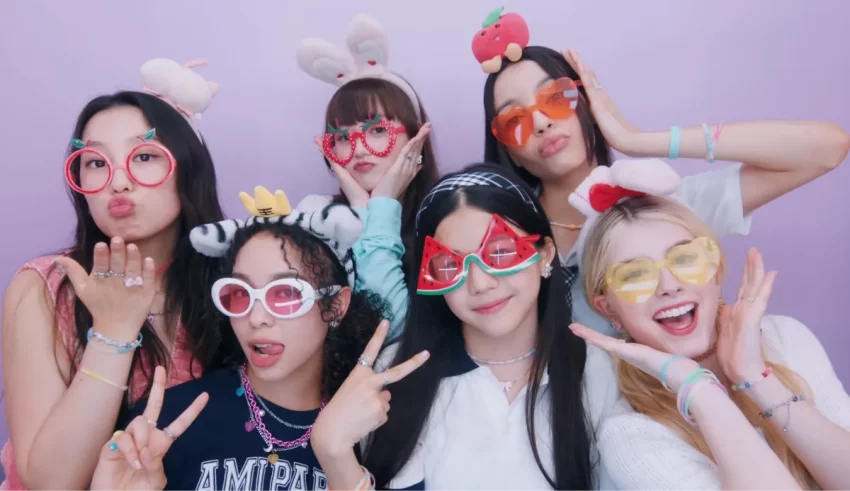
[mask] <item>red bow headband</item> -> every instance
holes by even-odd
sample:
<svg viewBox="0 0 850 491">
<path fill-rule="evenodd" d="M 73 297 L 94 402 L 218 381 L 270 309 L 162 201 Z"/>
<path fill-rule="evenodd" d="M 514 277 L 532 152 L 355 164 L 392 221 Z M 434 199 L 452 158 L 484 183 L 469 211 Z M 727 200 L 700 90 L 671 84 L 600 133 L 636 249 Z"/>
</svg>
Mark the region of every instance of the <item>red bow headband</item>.
<svg viewBox="0 0 850 491">
<path fill-rule="evenodd" d="M 643 159 L 639 160 L 621 160 L 614 162 L 610 167 L 598 166 L 589 175 L 568 198 L 570 204 L 589 218 L 600 214 L 624 199 L 646 195 L 669 196 L 676 192 L 682 179 L 665 161 L 658 159 Z"/>
</svg>

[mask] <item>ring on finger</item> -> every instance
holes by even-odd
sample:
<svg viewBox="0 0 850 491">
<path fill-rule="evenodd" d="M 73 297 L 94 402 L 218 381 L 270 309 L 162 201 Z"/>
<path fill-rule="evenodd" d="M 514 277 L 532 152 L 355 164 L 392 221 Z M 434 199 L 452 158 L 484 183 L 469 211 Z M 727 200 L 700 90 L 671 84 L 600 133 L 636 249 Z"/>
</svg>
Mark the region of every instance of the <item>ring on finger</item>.
<svg viewBox="0 0 850 491">
<path fill-rule="evenodd" d="M 124 284 L 126 288 L 131 288 L 135 286 L 139 286 L 140 288 L 143 284 L 143 281 L 142 277 L 138 276 L 134 277 L 125 277 L 124 280 Z"/>
<path fill-rule="evenodd" d="M 118 450 L 118 446 L 116 441 L 114 440 L 124 431 L 118 430 L 113 433 L 112 437 L 108 446 L 109 450 L 113 452 L 117 451 Z"/>
<path fill-rule="evenodd" d="M 126 275 L 125 274 L 124 272 L 115 272 L 110 270 L 107 273 L 108 276 L 123 277 L 122 278 Z"/>
<path fill-rule="evenodd" d="M 147 420 L 147 424 L 156 428 L 157 424 L 156 421 L 151 420 Z"/>
<path fill-rule="evenodd" d="M 105 272 L 101 272 L 97 271 L 98 272 L 93 272 L 94 275 L 101 279 L 104 279 L 112 275 L 110 273 L 109 271 Z"/>
<path fill-rule="evenodd" d="M 165 427 L 163 430 L 163 431 L 172 441 L 176 440 L 176 437 L 172 431 L 169 427 Z"/>
<path fill-rule="evenodd" d="M 369 357 L 364 355 L 359 358 L 357 362 L 358 364 L 367 368 L 372 368 L 374 364 L 374 361 Z"/>
<path fill-rule="evenodd" d="M 755 299 L 754 297 L 750 296 L 746 297 L 745 296 L 744 300 L 750 303 L 753 303 Z"/>
<path fill-rule="evenodd" d="M 384 386 L 386 386 L 390 385 L 391 381 L 389 377 L 386 372 L 382 372 L 382 374 L 384 381 Z"/>
<path fill-rule="evenodd" d="M 416 164 L 422 164 L 423 162 L 423 156 L 420 154 L 417 158 L 416 162 L 418 163 Z"/>
</svg>

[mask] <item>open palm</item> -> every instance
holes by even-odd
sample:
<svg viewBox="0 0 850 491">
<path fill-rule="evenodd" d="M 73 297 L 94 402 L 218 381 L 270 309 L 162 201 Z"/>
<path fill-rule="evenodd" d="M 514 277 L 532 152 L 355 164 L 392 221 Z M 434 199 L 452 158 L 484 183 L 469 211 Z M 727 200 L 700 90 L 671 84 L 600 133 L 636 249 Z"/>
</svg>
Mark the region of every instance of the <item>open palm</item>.
<svg viewBox="0 0 850 491">
<path fill-rule="evenodd" d="M 112 439 L 104 446 L 91 483 L 91 490 L 162 490 L 167 482 L 162 460 L 176 438 L 183 434 L 197 417 L 208 401 L 208 393 L 202 393 L 193 402 L 174 422 L 162 429 L 157 429 L 156 422 L 159 417 L 164 398 L 166 375 L 163 367 L 157 367 L 149 399 L 143 414 L 137 417 L 130 423 L 125 431 L 116 432 Z"/>
</svg>

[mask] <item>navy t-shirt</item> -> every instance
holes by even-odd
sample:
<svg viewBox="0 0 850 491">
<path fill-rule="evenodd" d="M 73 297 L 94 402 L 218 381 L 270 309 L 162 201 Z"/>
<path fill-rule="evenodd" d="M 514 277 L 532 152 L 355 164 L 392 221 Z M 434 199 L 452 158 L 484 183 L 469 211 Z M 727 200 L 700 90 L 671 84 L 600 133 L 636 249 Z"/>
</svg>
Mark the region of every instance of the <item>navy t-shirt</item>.
<svg viewBox="0 0 850 491">
<path fill-rule="evenodd" d="M 273 464 L 269 463 L 265 443 L 256 429 L 246 432 L 246 422 L 250 421 L 250 410 L 244 395 L 236 395 L 241 383 L 238 372 L 232 369 L 221 369 L 210 372 L 202 378 L 184 383 L 166 390 L 158 427 L 162 429 L 179 416 L 200 393 L 209 393 L 209 402 L 188 430 L 175 441 L 163 459 L 165 473 L 168 481 L 165 489 L 196 490 L 326 490 L 329 485 L 308 441 L 306 447 L 298 446 L 290 450 L 277 452 L 279 459 Z M 302 426 L 313 425 L 319 410 L 303 411 L 291 411 L 265 400 L 266 407 L 281 419 L 293 425 Z M 299 439 L 307 430 L 286 427 L 267 413 L 262 419 L 270 433 L 279 440 L 290 441 Z M 143 412 L 147 400 L 139 402 L 129 414 L 126 423 Z"/>
</svg>

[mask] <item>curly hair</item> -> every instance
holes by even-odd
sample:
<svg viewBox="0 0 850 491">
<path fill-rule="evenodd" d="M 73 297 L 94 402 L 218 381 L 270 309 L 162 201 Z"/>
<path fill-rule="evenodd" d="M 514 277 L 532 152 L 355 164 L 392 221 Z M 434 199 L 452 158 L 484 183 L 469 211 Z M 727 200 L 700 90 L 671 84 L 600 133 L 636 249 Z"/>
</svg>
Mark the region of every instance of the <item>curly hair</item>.
<svg viewBox="0 0 850 491">
<path fill-rule="evenodd" d="M 379 295 L 367 290 L 353 291 L 348 308 L 343 317 L 339 315 L 338 296 L 321 298 L 316 304 L 321 310 L 322 319 L 327 322 L 335 319 L 339 323 L 328 331 L 324 345 L 324 363 L 322 381 L 322 396 L 331 398 L 356 365 L 357 361 L 380 321 L 388 315 L 389 309 L 386 303 Z M 232 273 L 237 254 L 245 244 L 258 234 L 267 233 L 282 241 L 281 249 L 284 258 L 296 272 L 298 277 L 316 286 L 327 285 L 347 285 L 347 276 L 343 266 L 327 245 L 300 227 L 281 223 L 256 223 L 238 230 L 230 248 L 222 260 L 222 276 Z M 216 344 L 218 353 L 214 366 L 205 367 L 205 370 L 222 366 L 235 367 L 245 362 L 246 357 L 231 327 L 229 318 L 219 313 L 214 335 L 210 336 L 208 342 Z M 287 257 L 286 244 L 301 252 L 301 270 L 297 270 Z"/>
</svg>

